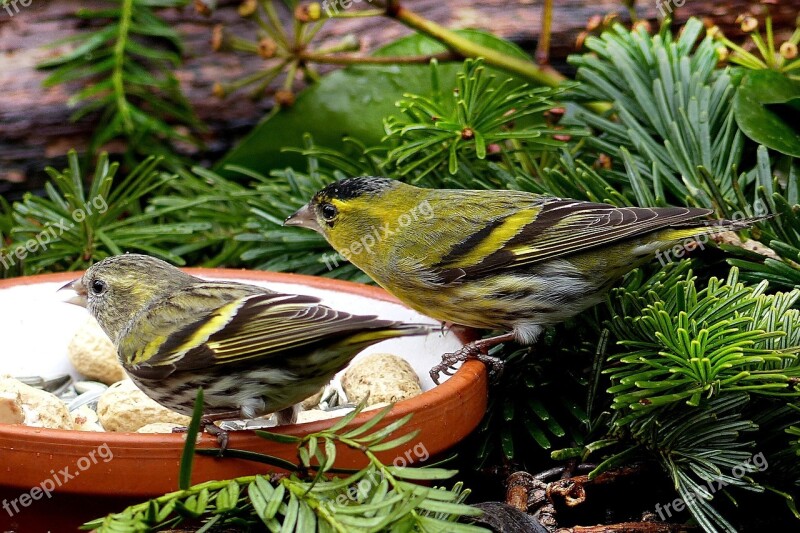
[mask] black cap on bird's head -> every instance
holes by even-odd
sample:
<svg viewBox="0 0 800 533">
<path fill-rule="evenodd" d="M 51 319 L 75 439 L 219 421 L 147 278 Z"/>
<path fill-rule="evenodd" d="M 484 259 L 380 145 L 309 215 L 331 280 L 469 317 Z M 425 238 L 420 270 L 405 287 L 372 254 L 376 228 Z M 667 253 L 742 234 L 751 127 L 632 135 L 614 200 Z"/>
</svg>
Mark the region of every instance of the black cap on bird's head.
<svg viewBox="0 0 800 533">
<path fill-rule="evenodd" d="M 334 199 L 345 200 L 356 198 L 366 195 L 376 194 L 391 189 L 396 185 L 397 181 L 383 177 L 363 176 L 361 177 L 346 178 L 330 184 L 315 194 L 312 200 L 317 202 Z"/>
<path fill-rule="evenodd" d="M 366 198 L 376 195 L 396 187 L 400 182 L 384 177 L 363 176 L 343 179 L 330 184 L 316 193 L 308 203 L 286 219 L 284 223 L 285 226 L 299 226 L 323 233 L 323 228 L 321 224 L 332 226 L 339 212 L 339 205 L 353 199 Z"/>
</svg>

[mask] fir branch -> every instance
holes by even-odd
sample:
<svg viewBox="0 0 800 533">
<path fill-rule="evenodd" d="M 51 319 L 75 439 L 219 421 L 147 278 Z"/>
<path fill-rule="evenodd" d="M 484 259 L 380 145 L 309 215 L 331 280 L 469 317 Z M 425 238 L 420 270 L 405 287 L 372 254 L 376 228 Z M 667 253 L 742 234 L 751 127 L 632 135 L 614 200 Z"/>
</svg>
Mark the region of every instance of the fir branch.
<svg viewBox="0 0 800 533">
<path fill-rule="evenodd" d="M 742 419 L 741 411 L 748 402 L 747 394 L 736 394 L 711 400 L 699 410 L 674 413 L 667 411 L 658 416 L 659 422 L 652 420 L 641 420 L 631 426 L 632 436 L 653 443 L 660 457 L 662 465 L 672 478 L 676 490 L 692 515 L 705 532 L 724 531 L 734 533 L 735 529 L 712 504 L 717 492 L 724 492 L 729 495 L 732 488 L 760 492 L 764 489 L 746 474 L 759 472 L 758 465 L 752 463 L 752 441 L 742 441 L 743 434 L 755 432 L 758 428 L 754 423 Z M 738 476 L 733 473 L 735 468 L 741 468 L 744 475 Z"/>
<path fill-rule="evenodd" d="M 742 208 L 734 191 L 739 182 L 734 170 L 741 160 L 743 136 L 736 126 L 732 108 L 733 85 L 727 72 L 715 70 L 718 58 L 713 39 L 707 37 L 696 44 L 703 26 L 698 19 L 689 19 L 679 38 L 673 38 L 669 31 L 651 37 L 642 26 L 630 32 L 619 24 L 600 38 L 590 37 L 585 44 L 594 53 L 570 57 L 569 62 L 578 67 L 577 78 L 582 82 L 575 93 L 582 98 L 612 101 L 616 120 L 577 110 L 577 118 L 602 133 L 587 142 L 601 153 L 609 154 L 620 169 L 619 161 L 630 178 L 645 178 L 634 184 L 634 192 L 639 203 L 645 205 L 651 198 L 664 198 L 692 205 L 715 208 L 721 217 Z M 715 179 L 707 180 L 703 172 L 710 174 Z"/>
<path fill-rule="evenodd" d="M 180 7 L 186 4 L 186 0 L 105 0 L 115 5 L 115 9 L 95 10 L 80 8 L 76 16 L 101 24 L 100 28 L 69 39 L 73 45 L 70 51 L 39 64 L 39 68 L 54 69 L 44 82 L 46 87 L 78 81 L 84 85 L 69 101 L 70 106 L 80 106 L 71 119 L 78 120 L 90 113 L 98 113 L 100 126 L 95 131 L 90 149 L 91 153 L 114 138 L 126 139 L 130 149 L 140 153 L 168 155 L 162 143 L 188 142 L 199 146 L 199 141 L 190 133 L 183 133 L 176 125 L 186 126 L 188 130 L 198 131 L 202 128 L 171 69 L 181 64 L 182 46 L 180 36 L 153 11 L 159 8 Z M 65 44 L 62 40 L 50 46 Z"/>
<path fill-rule="evenodd" d="M 766 295 L 766 281 L 753 288 L 738 282 L 738 270 L 733 267 L 726 282 L 712 277 L 705 289 L 698 290 L 690 271 L 676 281 L 674 271 L 687 268 L 669 265 L 653 278 L 648 286 L 634 290 L 623 288 L 613 290 L 608 300 L 612 319 L 608 325 L 624 350 L 612 356 L 606 370 L 612 381 L 613 408 L 621 414 L 614 423 L 621 426 L 654 410 L 680 401 L 696 407 L 708 398 L 736 391 L 767 395 L 800 397 L 796 379 L 800 374 L 800 311 L 792 308 L 800 297 L 800 290 Z"/>
<path fill-rule="evenodd" d="M 718 58 L 717 44 L 710 35 L 698 41 L 702 28 L 700 20 L 690 19 L 677 39 L 664 29 L 659 35 L 651 36 L 642 28 L 630 32 L 619 25 L 599 38 L 589 38 L 586 46 L 594 53 L 570 57 L 570 62 L 578 67 L 577 78 L 582 81 L 574 93 L 582 98 L 611 100 L 614 105 L 614 115 L 605 118 L 577 109 L 576 117 L 601 133 L 586 139 L 586 144 L 614 165 L 599 176 L 567 170 L 545 169 L 551 176 L 560 177 L 567 173 L 595 197 L 605 187 L 607 201 L 619 205 L 628 203 L 646 206 L 673 203 L 713 208 L 718 216 L 726 218 L 769 214 L 778 215 L 763 223 L 750 234 L 769 247 L 763 255 L 745 253 L 730 245 L 724 249 L 744 258 L 731 260 L 731 264 L 746 270 L 746 279 L 766 279 L 777 286 L 790 287 L 800 286 L 800 200 L 798 196 L 798 169 L 796 161 L 787 158 L 780 173 L 775 172 L 766 147 L 758 147 L 756 164 L 751 170 L 740 173 L 738 169 L 743 163 L 744 137 L 735 120 L 733 100 L 735 88 L 729 69 L 716 69 Z"/>
<path fill-rule="evenodd" d="M 587 383 L 583 375 L 591 359 L 591 349 L 586 339 L 597 333 L 582 322 L 559 327 L 549 332 L 533 351 L 529 348 L 494 350 L 493 355 L 503 357 L 506 369 L 491 393 L 486 415 L 463 449 L 468 464 L 472 455 L 480 468 L 502 462 L 534 469 L 550 456 L 550 449 L 562 445 L 581 446 L 584 442 L 590 420 L 586 412 Z M 563 339 L 576 339 L 566 344 Z"/>
<path fill-rule="evenodd" d="M 796 160 L 787 160 L 787 172 L 773 172 L 769 154 L 765 147 L 759 146 L 757 153 L 757 166 L 746 176 L 754 185 L 758 195 L 757 202 L 764 207 L 764 211 L 776 215 L 761 224 L 761 230 L 758 235 L 759 241 L 769 246 L 775 253 L 767 257 L 754 253 L 743 252 L 740 248 L 730 246 L 722 247 L 737 256 L 728 260 L 730 264 L 743 270 L 743 279 L 752 280 L 766 280 L 773 286 L 789 288 L 800 287 L 800 163 Z"/>
<path fill-rule="evenodd" d="M 236 267 L 245 265 L 241 257 L 253 244 L 238 237 L 252 231 L 252 203 L 263 197 L 254 187 L 267 181 L 265 177 L 251 173 L 242 174 L 253 182 L 243 183 L 226 179 L 209 170 L 199 167 L 195 167 L 190 170 L 178 169 L 178 179 L 171 180 L 167 186 L 148 201 L 149 208 L 169 213 L 170 219 L 185 224 L 204 223 L 204 228 L 185 235 L 171 251 L 174 255 L 190 258 L 193 263 L 211 267 L 220 266 Z"/>
<path fill-rule="evenodd" d="M 182 258 L 171 250 L 189 235 L 208 230 L 211 224 L 203 220 L 177 221 L 170 206 L 146 209 L 146 198 L 164 187 L 177 176 L 158 171 L 159 159 L 152 157 L 139 164 L 122 180 L 117 179 L 118 163 L 111 163 L 106 154 L 101 154 L 93 172 L 81 169 L 76 151 L 68 153 L 68 168 L 61 171 L 51 168 L 46 169 L 51 178 L 45 185 L 45 198 L 27 193 L 22 200 L 4 208 L 13 220 L 13 226 L 9 229 L 0 256 L 13 267 L 18 265 L 22 272 L 29 274 L 45 271 L 82 269 L 107 256 L 136 250 L 163 258 L 182 265 Z M 87 188 L 84 183 L 90 174 L 92 178 Z"/>
<path fill-rule="evenodd" d="M 237 240 L 249 246 L 242 254 L 242 260 L 261 269 L 287 271 L 349 279 L 365 282 L 369 279 L 340 255 L 332 251 L 323 237 L 315 233 L 283 226 L 283 221 L 316 192 L 332 181 L 346 177 L 344 173 L 321 166 L 319 157 L 315 155 L 308 158 L 307 172 L 299 172 L 289 168 L 272 172 L 272 179 L 266 179 L 257 188 L 259 199 L 251 202 L 252 217 L 246 231 L 236 236 Z M 319 155 L 344 164 L 346 159 L 334 151 L 324 151 Z M 348 166 L 352 169 L 366 162 L 362 160 L 355 159 Z M 306 150 L 312 151 L 313 143 L 310 137 L 306 137 Z M 250 172 L 240 168 L 232 168 L 241 172 Z"/>
<path fill-rule="evenodd" d="M 799 438 L 790 442 L 792 450 L 795 454 L 795 455 L 800 456 L 800 427 L 796 426 L 792 426 L 786 430 L 786 433 L 794 437 L 798 437 Z"/>
<path fill-rule="evenodd" d="M 634 272 L 622 288 L 613 290 L 608 299 L 609 328 L 617 339 L 617 352 L 610 355 L 604 372 L 612 379 L 608 390 L 615 413 L 611 420 L 611 435 L 619 439 L 614 454 L 608 457 L 594 473 L 601 472 L 645 450 L 660 461 L 687 508 L 705 531 L 735 531 L 716 503 L 716 491 L 729 493 L 732 488 L 762 491 L 755 474 L 785 485 L 787 476 L 796 475 L 796 468 L 771 468 L 771 473 L 763 472 L 768 457 L 771 464 L 777 464 L 787 445 L 774 437 L 799 418 L 788 406 L 799 402 L 800 311 L 794 307 L 800 298 L 800 290 L 768 295 L 766 281 L 752 287 L 739 282 L 737 268 L 732 268 L 726 280 L 710 279 L 706 287 L 700 290 L 687 262 L 668 264 L 648 280 Z M 751 459 L 758 453 L 765 464 L 757 464 Z"/>
<path fill-rule="evenodd" d="M 389 117 L 385 122 L 388 145 L 394 147 L 387 153 L 385 166 L 400 175 L 413 177 L 412 182 L 419 182 L 433 171 L 446 169 L 452 175 L 459 173 L 463 161 L 478 163 L 486 159 L 492 149 L 525 152 L 550 150 L 563 145 L 554 135 L 575 136 L 585 134 L 584 130 L 577 128 L 557 130 L 541 125 L 543 113 L 556 106 L 553 100 L 562 91 L 544 88 L 533 89 L 509 79 L 500 82 L 493 76 L 485 76 L 482 60 L 466 60 L 451 93 L 426 96 L 408 94 L 398 104 L 403 113 L 401 117 Z M 437 65 L 432 63 L 432 87 L 439 88 Z"/>
<path fill-rule="evenodd" d="M 296 472 L 277 476 L 256 475 L 203 483 L 128 507 L 123 511 L 85 524 L 82 529 L 95 529 L 99 532 L 126 530 L 160 531 L 182 524 L 203 524 L 202 530 L 214 527 L 254 528 L 261 524 L 271 531 L 286 530 L 335 532 L 400 530 L 409 531 L 452 531 L 456 533 L 474 533 L 485 530 L 476 526 L 455 522 L 460 517 L 480 515 L 480 511 L 463 503 L 469 493 L 459 482 L 452 490 L 414 484 L 417 480 L 438 481 L 450 478 L 456 472 L 439 468 L 422 468 L 387 466 L 375 454 L 398 447 L 415 438 L 415 431 L 397 438 L 396 434 L 409 419 L 411 414 L 380 428 L 391 406 L 380 411 L 362 425 L 350 430 L 344 427 L 365 408 L 363 403 L 327 429 L 300 437 L 264 432 L 256 432 L 266 439 L 296 444 L 300 461 Z M 344 478 L 329 478 L 323 475 L 333 469 L 339 444 L 364 453 L 368 466 Z M 318 473 L 310 478 L 300 473 L 311 469 Z M 196 435 L 188 435 L 187 442 L 194 442 Z M 199 420 L 199 409 L 194 417 Z"/>
</svg>

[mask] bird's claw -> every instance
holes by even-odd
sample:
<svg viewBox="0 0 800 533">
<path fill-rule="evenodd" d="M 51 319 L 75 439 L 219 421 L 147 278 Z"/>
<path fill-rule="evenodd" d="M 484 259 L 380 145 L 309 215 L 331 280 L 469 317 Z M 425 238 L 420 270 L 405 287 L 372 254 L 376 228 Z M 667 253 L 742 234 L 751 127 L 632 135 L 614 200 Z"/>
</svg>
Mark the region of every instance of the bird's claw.
<svg viewBox="0 0 800 533">
<path fill-rule="evenodd" d="M 211 435 L 216 436 L 219 446 L 219 457 L 222 457 L 228 446 L 229 440 L 229 432 L 226 430 L 219 427 L 210 419 L 201 418 L 200 425 L 205 431 Z M 188 431 L 188 427 L 174 427 L 172 431 L 174 433 L 185 433 Z"/>
<path fill-rule="evenodd" d="M 229 440 L 229 432 L 226 430 L 219 427 L 212 422 L 205 425 L 205 431 L 212 435 L 216 436 L 219 445 L 219 449 L 218 456 L 222 457 L 227 449 Z"/>
<path fill-rule="evenodd" d="M 442 356 L 442 361 L 433 367 L 430 371 L 430 375 L 433 381 L 436 385 L 440 385 L 439 378 L 440 373 L 451 377 L 455 372 L 455 364 L 472 359 L 478 360 L 486 365 L 489 370 L 490 381 L 496 381 L 502 374 L 504 368 L 504 364 L 502 360 L 483 352 L 480 344 L 476 342 L 471 342 L 455 352 L 447 353 Z"/>
</svg>

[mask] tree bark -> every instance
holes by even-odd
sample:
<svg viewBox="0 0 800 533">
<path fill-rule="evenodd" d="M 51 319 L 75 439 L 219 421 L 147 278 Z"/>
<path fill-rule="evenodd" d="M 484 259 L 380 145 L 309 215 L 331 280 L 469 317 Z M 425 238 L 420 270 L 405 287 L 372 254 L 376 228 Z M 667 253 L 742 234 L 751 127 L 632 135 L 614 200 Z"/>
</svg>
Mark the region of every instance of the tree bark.
<svg viewBox="0 0 800 533">
<path fill-rule="evenodd" d="M 26 7 L 18 0 L 11 0 L 15 7 L 0 10 L 0 193 L 13 198 L 22 190 L 39 187 L 45 165 L 63 166 L 65 153 L 71 148 L 84 149 L 93 129 L 93 117 L 73 123 L 67 101 L 77 86 L 42 87 L 47 72 L 36 69 L 36 64 L 58 52 L 43 45 L 80 31 L 85 22 L 72 16 L 77 7 L 108 6 L 102 3 L 65 0 L 35 1 Z M 210 95 L 214 82 L 231 80 L 260 68 L 263 60 L 252 54 L 211 52 L 209 41 L 212 27 L 219 22 L 239 36 L 253 36 L 255 24 L 238 17 L 237 2 L 221 1 L 217 10 L 209 19 L 199 15 L 190 7 L 180 10 L 167 10 L 161 14 L 183 35 L 187 51 L 184 64 L 175 73 L 199 117 L 210 126 L 205 139 L 209 152 L 193 155 L 199 161 L 216 159 L 252 127 L 272 106 L 271 96 L 254 103 L 245 97 L 220 100 Z M 453 28 L 468 27 L 484 29 L 515 42 L 533 55 L 541 22 L 541 0 L 486 0 L 476 1 L 404 0 L 403 5 L 432 20 Z M 566 69 L 565 56 L 575 51 L 575 42 L 591 16 L 617 12 L 621 20 L 629 20 L 627 9 L 617 0 L 566 0 L 556 2 L 552 26 L 551 63 L 562 69 Z M 757 0 L 691 1 L 674 8 L 674 0 L 644 2 L 636 8 L 639 15 L 655 25 L 659 8 L 667 11 L 671 5 L 678 23 L 693 15 L 709 16 L 731 37 L 740 35 L 734 20 L 738 14 L 758 9 Z M 372 50 L 410 32 L 407 28 L 388 19 L 358 18 L 328 22 L 315 41 L 319 45 L 337 42 L 344 34 L 352 34 L 361 39 L 364 51 Z M 770 7 L 778 27 L 793 28 L 796 11 L 791 0 Z M 288 20 L 289 14 L 282 9 L 282 16 Z"/>
</svg>

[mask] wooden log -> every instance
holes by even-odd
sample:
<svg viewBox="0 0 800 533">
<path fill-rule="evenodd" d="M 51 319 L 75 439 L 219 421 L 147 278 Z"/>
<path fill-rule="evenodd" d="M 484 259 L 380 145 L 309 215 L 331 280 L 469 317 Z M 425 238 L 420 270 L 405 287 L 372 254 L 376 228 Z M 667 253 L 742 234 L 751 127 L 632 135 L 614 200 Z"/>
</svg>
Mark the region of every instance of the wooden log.
<svg viewBox="0 0 800 533">
<path fill-rule="evenodd" d="M 69 121 L 72 113 L 66 102 L 77 86 L 42 87 L 47 72 L 36 69 L 37 63 L 57 53 L 43 45 L 81 30 L 86 22 L 72 16 L 76 8 L 104 6 L 103 2 L 76 2 L 72 0 L 32 1 L 12 0 L 13 6 L 0 10 L 0 193 L 13 198 L 22 190 L 40 186 L 45 165 L 63 166 L 65 153 L 71 148 L 84 149 L 94 127 L 93 117 L 77 122 Z M 231 98 L 222 102 L 210 95 L 214 82 L 229 80 L 260 68 L 263 60 L 254 55 L 237 53 L 212 53 L 209 42 L 212 27 L 220 22 L 237 35 L 250 36 L 254 35 L 254 24 L 239 17 L 236 9 L 239 2 L 221 1 L 218 10 L 208 19 L 200 15 L 192 8 L 166 10 L 162 14 L 183 36 L 187 51 L 184 64 L 176 72 L 185 93 L 201 118 L 210 128 L 205 140 L 209 146 L 209 152 L 191 155 L 199 162 L 213 161 L 226 151 L 268 111 L 273 103 L 269 97 L 255 103 L 246 98 Z M 487 30 L 517 43 L 532 54 L 539 30 L 542 0 L 486 0 L 476 1 L 404 0 L 404 5 L 425 17 L 453 28 L 470 27 Z M 563 69 L 566 55 L 575 51 L 574 43 L 591 16 L 617 12 L 622 20 L 628 19 L 627 11 L 618 0 L 565 0 L 556 3 L 551 50 L 551 62 Z M 344 35 L 353 34 L 361 40 L 365 50 L 371 50 L 411 32 L 406 27 L 386 19 L 359 19 L 334 20 L 326 25 L 315 41 L 320 45 L 336 42 Z M 694 0 L 673 9 L 678 23 L 693 15 L 710 15 L 730 36 L 738 33 L 735 23 L 736 16 L 757 5 L 757 0 L 728 0 L 722 3 Z M 791 0 L 771 8 L 779 27 L 793 27 L 797 9 Z M 653 0 L 637 6 L 638 15 L 655 23 L 659 4 Z M 675 0 L 661 0 L 663 11 L 675 5 Z"/>
</svg>

